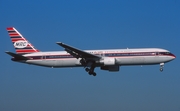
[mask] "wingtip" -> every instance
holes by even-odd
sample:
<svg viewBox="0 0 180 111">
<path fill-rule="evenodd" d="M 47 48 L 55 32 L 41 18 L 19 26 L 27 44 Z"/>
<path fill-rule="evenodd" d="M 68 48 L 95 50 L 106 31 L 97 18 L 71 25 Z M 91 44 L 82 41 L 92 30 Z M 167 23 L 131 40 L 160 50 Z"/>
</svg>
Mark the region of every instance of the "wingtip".
<svg viewBox="0 0 180 111">
<path fill-rule="evenodd" d="M 56 44 L 62 45 L 64 43 L 60 42 L 56 42 Z"/>
<path fill-rule="evenodd" d="M 9 53 L 9 51 L 5 51 L 5 53 Z"/>
</svg>

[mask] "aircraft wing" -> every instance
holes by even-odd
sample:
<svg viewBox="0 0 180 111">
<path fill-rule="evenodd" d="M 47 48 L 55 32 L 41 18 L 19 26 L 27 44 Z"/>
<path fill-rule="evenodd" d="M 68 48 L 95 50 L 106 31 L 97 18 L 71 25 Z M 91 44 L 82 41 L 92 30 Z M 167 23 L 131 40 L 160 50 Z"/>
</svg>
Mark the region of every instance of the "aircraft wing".
<svg viewBox="0 0 180 111">
<path fill-rule="evenodd" d="M 68 45 L 61 42 L 57 42 L 58 45 L 62 46 L 65 50 L 66 51 L 72 55 L 73 57 L 80 58 L 102 58 L 100 56 L 94 55 L 90 53 L 84 51 L 76 48 Z"/>
</svg>

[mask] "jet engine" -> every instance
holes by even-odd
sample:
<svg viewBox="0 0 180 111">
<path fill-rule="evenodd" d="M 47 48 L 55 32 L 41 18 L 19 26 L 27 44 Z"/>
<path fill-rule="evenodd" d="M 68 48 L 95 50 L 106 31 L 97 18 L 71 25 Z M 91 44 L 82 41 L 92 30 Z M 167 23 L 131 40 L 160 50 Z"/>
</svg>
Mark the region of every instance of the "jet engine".
<svg viewBox="0 0 180 111">
<path fill-rule="evenodd" d="M 107 70 L 113 72 L 119 71 L 119 66 L 101 66 L 101 70 Z"/>
<path fill-rule="evenodd" d="M 115 58 L 111 58 L 107 57 L 103 59 L 105 60 L 101 61 L 103 62 L 105 66 L 115 65 Z"/>
</svg>

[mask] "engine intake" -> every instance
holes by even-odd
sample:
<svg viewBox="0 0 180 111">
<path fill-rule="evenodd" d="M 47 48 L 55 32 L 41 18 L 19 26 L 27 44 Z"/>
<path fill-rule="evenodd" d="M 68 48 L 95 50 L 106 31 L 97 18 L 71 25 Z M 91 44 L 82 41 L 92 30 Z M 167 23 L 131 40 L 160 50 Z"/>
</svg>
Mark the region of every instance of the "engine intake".
<svg viewBox="0 0 180 111">
<path fill-rule="evenodd" d="M 103 62 L 105 66 L 115 65 L 115 58 L 111 58 L 107 57 L 105 58 L 104 58 Z"/>
</svg>

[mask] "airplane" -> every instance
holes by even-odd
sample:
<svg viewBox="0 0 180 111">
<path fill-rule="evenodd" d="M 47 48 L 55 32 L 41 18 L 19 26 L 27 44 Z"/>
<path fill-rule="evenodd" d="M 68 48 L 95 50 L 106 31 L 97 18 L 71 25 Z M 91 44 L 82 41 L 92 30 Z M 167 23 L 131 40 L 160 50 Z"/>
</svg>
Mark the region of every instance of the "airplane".
<svg viewBox="0 0 180 111">
<path fill-rule="evenodd" d="M 36 48 L 24 37 L 13 27 L 8 27 L 7 30 L 13 44 L 16 51 L 16 53 L 11 52 L 7 51 L 5 52 L 9 55 L 12 56 L 11 60 L 17 62 L 36 65 L 41 66 L 56 68 L 71 67 L 84 67 L 85 71 L 89 73 L 89 75 L 97 76 L 94 70 L 96 67 L 100 67 L 101 70 L 106 70 L 111 72 L 115 72 L 120 70 L 120 66 L 141 65 L 151 65 L 160 64 L 160 70 L 162 73 L 164 65 L 164 64 L 175 59 L 177 57 L 169 51 L 164 49 L 158 48 L 146 48 L 128 49 L 130 48 L 124 49 L 120 49 L 88 50 L 82 50 L 71 46 L 61 42 L 57 42 L 58 45 L 64 48 L 64 51 L 56 51 L 42 52 Z"/>
</svg>

